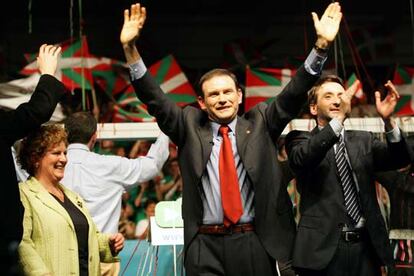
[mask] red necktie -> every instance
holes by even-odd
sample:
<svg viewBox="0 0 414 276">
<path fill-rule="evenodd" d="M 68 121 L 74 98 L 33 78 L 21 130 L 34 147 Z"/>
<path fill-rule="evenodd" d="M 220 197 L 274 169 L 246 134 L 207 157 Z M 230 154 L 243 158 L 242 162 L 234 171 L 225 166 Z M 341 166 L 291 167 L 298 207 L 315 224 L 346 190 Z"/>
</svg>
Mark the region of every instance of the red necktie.
<svg viewBox="0 0 414 276">
<path fill-rule="evenodd" d="M 219 158 L 219 166 L 220 186 L 223 210 L 224 212 L 224 225 L 227 227 L 232 224 L 236 224 L 240 218 L 243 213 L 243 209 L 242 205 L 237 173 L 233 154 L 232 147 L 228 134 L 229 129 L 228 126 L 221 126 L 219 131 L 222 136 L 222 141 Z"/>
</svg>

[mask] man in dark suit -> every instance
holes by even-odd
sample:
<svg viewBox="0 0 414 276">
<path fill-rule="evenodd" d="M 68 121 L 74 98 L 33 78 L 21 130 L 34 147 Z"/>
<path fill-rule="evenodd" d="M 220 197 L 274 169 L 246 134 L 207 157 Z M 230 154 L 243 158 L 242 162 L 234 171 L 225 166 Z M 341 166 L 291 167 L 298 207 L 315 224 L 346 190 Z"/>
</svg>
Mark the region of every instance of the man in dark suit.
<svg viewBox="0 0 414 276">
<path fill-rule="evenodd" d="M 320 79 L 310 91 L 308 100 L 311 114 L 316 117 L 317 125 L 311 132 L 291 131 L 286 138 L 289 163 L 296 174 L 298 188 L 301 195 L 300 210 L 301 215 L 294 247 L 293 263 L 300 275 L 380 275 L 381 264 L 393 262 L 385 225 L 377 201 L 373 175 L 375 171 L 402 167 L 410 161 L 406 145 L 397 126 L 391 117 L 399 96 L 391 82 L 386 83 L 388 94 L 382 102 L 379 91 L 375 93 L 377 110 L 384 122 L 387 139 L 387 143 L 378 140 L 372 133 L 365 131 L 345 131 L 343 125 L 351 110 L 350 101 L 355 92 L 357 83 L 349 89 L 345 91 L 342 81 L 337 76 L 328 76 Z"/>
<path fill-rule="evenodd" d="M 259 104 L 243 116 L 237 116 L 238 107 L 242 100 L 242 93 L 234 74 L 224 69 L 214 69 L 203 75 L 199 83 L 202 92 L 198 99 L 201 110 L 190 106 L 180 108 L 168 98 L 148 72 L 135 46 L 135 42 L 144 23 L 146 15 L 145 9 L 138 4 L 131 6 L 131 11 L 125 10 L 124 15 L 125 19 L 120 38 L 131 73 L 132 83 L 138 96 L 148 107 L 149 113 L 155 116 L 162 131 L 167 134 L 179 148 L 179 160 L 183 181 L 183 199 L 182 214 L 184 221 L 185 265 L 187 275 L 274 275 L 291 257 L 292 244 L 295 233 L 295 225 L 292 213 L 292 207 L 285 185 L 281 184 L 282 173 L 277 160 L 276 141 L 289 121 L 297 115 L 306 100 L 306 93 L 313 85 L 321 71 L 327 49 L 337 34 L 342 15 L 338 3 L 332 3 L 326 10 L 321 19 L 313 12 L 313 17 L 318 38 L 315 46 L 305 63 L 297 72 L 294 78 L 273 102 Z M 226 158 L 228 151 L 231 151 L 231 158 Z M 220 167 L 226 167 L 225 173 Z"/>
<path fill-rule="evenodd" d="M 16 174 L 11 148 L 15 141 L 25 137 L 30 132 L 37 128 L 43 123 L 49 120 L 59 100 L 64 94 L 65 89 L 61 82 L 54 77 L 57 65 L 57 61 L 61 48 L 44 44 L 40 48 L 37 60 L 41 76 L 38 84 L 29 102 L 19 105 L 16 110 L 8 111 L 0 110 L 0 175 L 2 178 L 2 198 L 0 201 L 0 215 L 1 219 L 0 228 L 1 237 L 0 242 L 0 258 L 5 275 L 13 275 L 17 273 L 16 261 L 17 255 L 17 247 L 22 237 L 23 207 L 20 200 Z"/>
</svg>

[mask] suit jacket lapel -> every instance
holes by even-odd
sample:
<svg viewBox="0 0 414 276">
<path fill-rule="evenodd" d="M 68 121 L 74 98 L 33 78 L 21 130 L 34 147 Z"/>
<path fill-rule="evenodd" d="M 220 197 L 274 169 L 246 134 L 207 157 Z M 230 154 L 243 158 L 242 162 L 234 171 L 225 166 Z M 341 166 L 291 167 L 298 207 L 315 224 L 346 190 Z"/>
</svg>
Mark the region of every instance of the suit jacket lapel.
<svg viewBox="0 0 414 276">
<path fill-rule="evenodd" d="M 197 175 L 201 176 L 206 166 L 211 154 L 213 143 L 213 138 L 212 129 L 210 124 L 208 120 L 207 120 L 201 125 L 200 125 L 198 133 L 201 144 L 202 157 L 202 161 L 196 169 Z"/>
<path fill-rule="evenodd" d="M 61 204 L 57 202 L 55 198 L 51 195 L 49 193 L 36 178 L 32 177 L 28 180 L 28 184 L 30 188 L 30 189 L 40 201 L 54 211 L 60 214 L 68 223 L 72 229 L 73 230 L 74 230 L 74 226 L 72 220 L 67 212 Z"/>
<path fill-rule="evenodd" d="M 247 141 L 250 136 L 251 131 L 251 127 L 250 122 L 240 117 L 237 118 L 236 133 L 236 141 L 238 153 L 240 157 L 244 164 L 245 150 L 245 149 L 248 143 L 248 141 Z"/>
</svg>

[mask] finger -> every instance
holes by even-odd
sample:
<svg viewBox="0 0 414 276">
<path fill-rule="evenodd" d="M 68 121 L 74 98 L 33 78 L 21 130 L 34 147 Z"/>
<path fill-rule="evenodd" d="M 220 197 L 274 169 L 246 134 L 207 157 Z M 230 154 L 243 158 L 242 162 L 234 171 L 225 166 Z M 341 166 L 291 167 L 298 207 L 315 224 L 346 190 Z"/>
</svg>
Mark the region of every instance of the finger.
<svg viewBox="0 0 414 276">
<path fill-rule="evenodd" d="M 381 102 L 381 93 L 379 91 L 375 91 L 375 98 L 376 106 L 378 106 Z"/>
<path fill-rule="evenodd" d="M 121 241 L 122 241 L 122 235 L 116 234 L 115 238 L 115 242 L 118 243 Z"/>
<path fill-rule="evenodd" d="M 53 55 L 51 56 L 56 56 L 56 52 L 58 47 L 57 46 L 53 46 L 50 50 L 50 53 Z"/>
<path fill-rule="evenodd" d="M 46 53 L 50 54 L 51 52 L 52 47 L 53 49 L 53 45 L 47 45 L 45 48 L 45 53 Z"/>
<path fill-rule="evenodd" d="M 325 10 L 322 16 L 322 17 L 326 17 L 331 16 L 332 12 L 332 10 L 334 7 L 334 3 L 330 3 L 326 9 Z"/>
<path fill-rule="evenodd" d="M 44 52 L 44 50 L 47 45 L 48 44 L 42 44 L 39 49 L 39 54 Z"/>
<path fill-rule="evenodd" d="M 62 50 L 63 49 L 59 46 L 57 46 L 56 49 L 55 54 L 56 56 L 60 54 Z"/>
<path fill-rule="evenodd" d="M 137 20 L 137 19 L 139 15 L 140 4 L 137 3 L 131 6 L 131 18 L 129 19 L 133 20 Z"/>
<path fill-rule="evenodd" d="M 118 248 L 122 248 L 123 244 L 123 240 L 119 240 L 119 241 L 115 243 L 115 246 Z"/>
<path fill-rule="evenodd" d="M 385 86 L 392 95 L 394 95 L 398 100 L 400 97 L 399 93 L 393 83 L 389 80 L 388 80 L 386 84 L 385 85 Z"/>
<path fill-rule="evenodd" d="M 135 6 L 136 12 L 137 19 L 139 19 L 141 15 L 141 8 L 140 4 L 137 3 Z"/>
<path fill-rule="evenodd" d="M 350 97 L 348 98 L 352 98 L 355 94 L 358 89 L 359 85 L 360 87 L 360 82 L 361 81 L 357 80 L 346 90 L 346 94 Z"/>
<path fill-rule="evenodd" d="M 124 11 L 124 24 L 128 23 L 129 21 L 129 11 L 130 10 L 126 9 Z"/>
<path fill-rule="evenodd" d="M 335 18 L 338 14 L 339 13 L 340 13 L 341 8 L 338 2 L 334 2 L 333 4 L 332 2 L 332 10 L 331 8 L 329 16 L 333 17 Z"/>
<path fill-rule="evenodd" d="M 147 13 L 146 14 L 146 9 L 147 8 L 143 7 L 141 9 L 141 16 L 139 26 L 139 28 L 142 28 L 145 22 Z"/>
<path fill-rule="evenodd" d="M 317 14 L 314 12 L 311 13 L 313 21 L 315 26 L 319 23 L 319 19 Z"/>
</svg>

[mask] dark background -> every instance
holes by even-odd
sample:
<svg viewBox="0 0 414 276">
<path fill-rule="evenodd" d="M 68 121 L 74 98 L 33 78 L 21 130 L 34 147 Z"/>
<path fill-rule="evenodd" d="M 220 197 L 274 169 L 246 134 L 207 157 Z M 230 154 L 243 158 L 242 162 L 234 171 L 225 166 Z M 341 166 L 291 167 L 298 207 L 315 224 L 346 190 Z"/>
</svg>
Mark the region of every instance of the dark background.
<svg viewBox="0 0 414 276">
<path fill-rule="evenodd" d="M 148 66 L 169 54 L 173 54 L 193 85 L 203 72 L 214 67 L 227 67 L 233 69 L 242 80 L 245 66 L 278 67 L 294 65 L 305 57 L 315 41 L 315 34 L 310 13 L 314 10 L 320 16 L 330 1 L 304 0 L 277 1 L 263 0 L 246 1 L 226 0 L 147 0 L 140 2 L 147 7 L 148 18 L 138 46 Z M 382 1 L 349 1 L 340 1 L 345 20 L 341 25 L 341 34 L 336 49 L 331 49 L 328 67 L 338 66 L 340 76 L 345 77 L 359 69 L 366 90 L 371 90 L 393 76 L 392 72 L 397 64 L 410 65 L 414 64 L 413 36 L 410 12 L 410 0 Z M 2 4 L 0 56 L 0 80 L 5 81 L 20 77 L 18 72 L 26 63 L 22 54 L 36 52 L 42 43 L 55 43 L 68 40 L 73 29 L 73 36 L 79 36 L 79 1 L 73 0 L 73 9 L 69 0 L 38 0 L 26 1 L 16 0 Z M 123 9 L 128 8 L 131 2 L 124 0 L 82 0 L 82 24 L 83 34 L 87 35 L 90 52 L 95 55 L 123 60 L 122 49 L 119 42 L 119 33 L 123 22 Z M 354 42 L 362 63 L 352 58 L 350 38 Z M 229 44 L 242 49 L 237 58 L 234 52 L 228 51 Z"/>
</svg>

